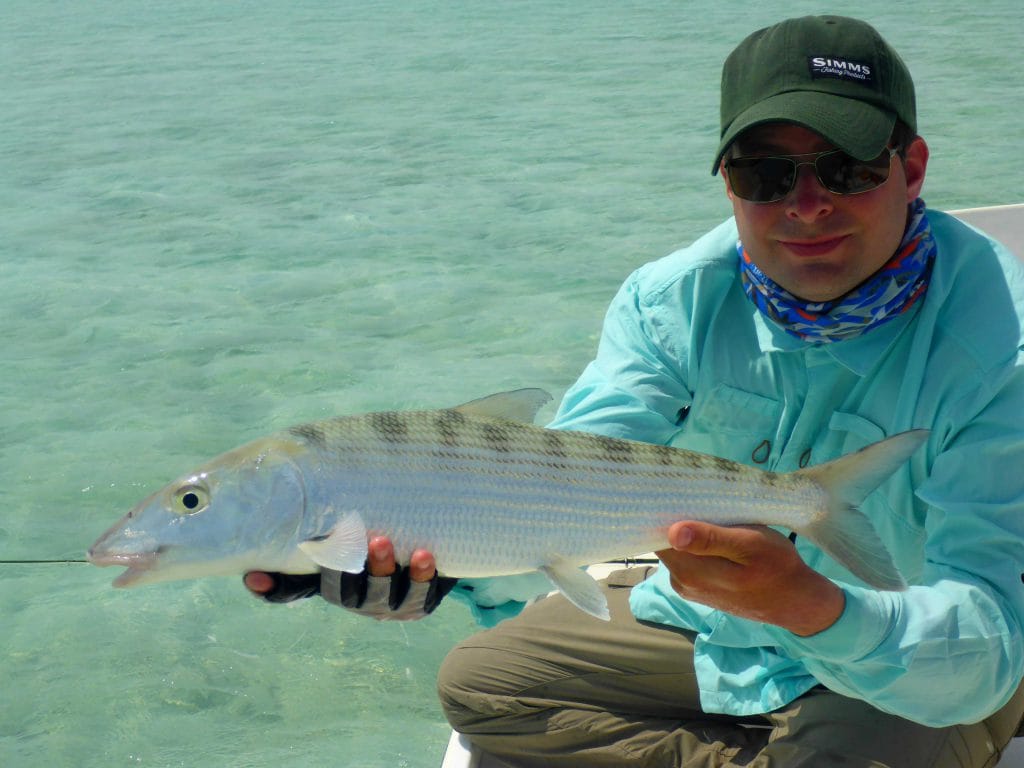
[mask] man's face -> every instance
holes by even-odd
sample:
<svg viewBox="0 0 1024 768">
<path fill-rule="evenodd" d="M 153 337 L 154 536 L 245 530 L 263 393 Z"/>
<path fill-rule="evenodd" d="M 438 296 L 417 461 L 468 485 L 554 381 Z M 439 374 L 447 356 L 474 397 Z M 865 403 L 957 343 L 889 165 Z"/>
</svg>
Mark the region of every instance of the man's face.
<svg viewBox="0 0 1024 768">
<path fill-rule="evenodd" d="M 741 240 L 754 263 L 773 281 L 805 301 L 820 302 L 840 297 L 867 279 L 892 257 L 904 234 L 908 204 L 918 196 L 924 179 L 929 150 L 919 137 L 907 148 L 905 161 L 892 157 L 889 178 L 879 187 L 859 194 L 841 195 L 830 192 L 818 182 L 812 165 L 800 166 L 795 186 L 784 199 L 771 203 L 754 203 L 735 196 L 723 168 L 727 194 L 733 206 Z M 827 151 L 835 148 L 816 133 L 797 125 L 778 123 L 753 127 L 737 140 L 738 155 L 797 155 Z"/>
</svg>

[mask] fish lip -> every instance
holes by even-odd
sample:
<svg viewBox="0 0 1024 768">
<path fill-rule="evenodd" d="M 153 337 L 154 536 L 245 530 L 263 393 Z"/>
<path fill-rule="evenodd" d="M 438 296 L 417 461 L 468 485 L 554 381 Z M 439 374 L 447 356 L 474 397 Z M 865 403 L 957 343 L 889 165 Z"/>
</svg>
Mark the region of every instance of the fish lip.
<svg viewBox="0 0 1024 768">
<path fill-rule="evenodd" d="M 147 563 L 156 558 L 157 552 L 119 553 L 115 553 L 99 551 L 92 549 L 88 553 L 87 557 L 89 562 L 100 567 L 106 567 L 116 565 L 133 566 Z"/>
<path fill-rule="evenodd" d="M 158 552 L 126 553 L 107 553 L 90 550 L 88 554 L 89 562 L 100 567 L 117 566 L 123 566 L 127 569 L 115 578 L 112 583 L 116 587 L 128 586 L 137 581 L 156 564 L 158 557 Z"/>
</svg>

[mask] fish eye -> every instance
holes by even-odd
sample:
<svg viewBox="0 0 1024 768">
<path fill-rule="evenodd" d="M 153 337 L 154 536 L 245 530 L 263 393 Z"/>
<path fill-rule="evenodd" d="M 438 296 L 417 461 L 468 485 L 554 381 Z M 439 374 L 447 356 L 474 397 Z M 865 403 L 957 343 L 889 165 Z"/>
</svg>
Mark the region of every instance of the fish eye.
<svg viewBox="0 0 1024 768">
<path fill-rule="evenodd" d="M 176 491 L 173 498 L 173 511 L 179 514 L 194 514 L 203 511 L 209 505 L 209 495 L 206 489 L 197 485 L 186 485 Z"/>
</svg>

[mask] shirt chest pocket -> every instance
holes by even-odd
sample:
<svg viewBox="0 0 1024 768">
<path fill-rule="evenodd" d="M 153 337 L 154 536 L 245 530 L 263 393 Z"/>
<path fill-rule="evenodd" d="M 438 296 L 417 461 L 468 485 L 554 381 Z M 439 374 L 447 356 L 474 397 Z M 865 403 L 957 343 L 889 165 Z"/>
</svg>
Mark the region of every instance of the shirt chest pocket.
<svg viewBox="0 0 1024 768">
<path fill-rule="evenodd" d="M 873 422 L 856 414 L 839 411 L 834 411 L 831 416 L 828 424 L 830 433 L 837 435 L 842 440 L 835 452 L 836 456 L 844 455 L 855 451 L 886 438 L 886 434 L 882 428 Z"/>
<path fill-rule="evenodd" d="M 713 455 L 748 464 L 752 463 L 767 467 L 771 462 L 775 438 L 782 411 L 782 405 L 779 400 L 719 383 L 705 392 L 698 392 L 678 434 L 672 439 L 671 446 Z"/>
<path fill-rule="evenodd" d="M 926 520 L 923 507 L 919 509 L 913 502 L 914 490 L 906 478 L 908 473 L 905 464 L 894 469 L 893 480 L 887 478 L 882 481 L 878 490 L 871 492 L 860 505 L 860 509 L 870 519 L 875 530 L 886 544 L 904 577 L 913 583 L 918 579 L 922 567 Z M 881 426 L 863 416 L 836 410 L 829 420 L 830 445 L 827 451 L 822 451 L 821 462 L 847 455 L 889 437 Z M 808 558 L 809 562 L 814 568 L 819 561 Z"/>
</svg>

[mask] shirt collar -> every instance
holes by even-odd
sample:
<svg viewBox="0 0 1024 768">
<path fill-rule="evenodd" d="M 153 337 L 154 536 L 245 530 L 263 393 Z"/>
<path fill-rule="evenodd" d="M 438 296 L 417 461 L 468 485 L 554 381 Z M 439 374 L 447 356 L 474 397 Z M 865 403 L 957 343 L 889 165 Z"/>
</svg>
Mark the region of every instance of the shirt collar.
<svg viewBox="0 0 1024 768">
<path fill-rule="evenodd" d="M 910 311 L 857 337 L 827 344 L 812 344 L 797 338 L 786 332 L 759 311 L 751 312 L 759 347 L 762 352 L 800 353 L 815 349 L 823 350 L 839 363 L 857 375 L 862 376 L 868 373 L 881 357 L 885 355 L 919 311 L 923 302 L 918 302 Z"/>
</svg>

